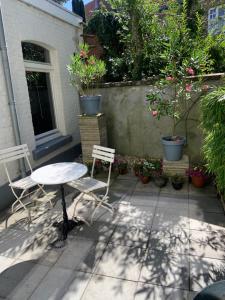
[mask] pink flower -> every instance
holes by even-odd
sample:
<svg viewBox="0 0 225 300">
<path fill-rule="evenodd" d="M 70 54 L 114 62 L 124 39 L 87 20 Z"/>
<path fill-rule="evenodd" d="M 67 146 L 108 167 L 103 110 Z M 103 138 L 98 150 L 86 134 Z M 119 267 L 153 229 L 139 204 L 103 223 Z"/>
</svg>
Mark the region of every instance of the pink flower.
<svg viewBox="0 0 225 300">
<path fill-rule="evenodd" d="M 155 117 L 158 115 L 158 111 L 152 111 L 152 116 Z"/>
<path fill-rule="evenodd" d="M 191 92 L 192 90 L 192 85 L 190 84 L 186 84 L 185 90 L 187 91 L 185 92 Z"/>
<path fill-rule="evenodd" d="M 194 76 L 195 75 L 195 71 L 190 67 L 186 68 L 186 71 L 189 75 Z"/>
<path fill-rule="evenodd" d="M 168 81 L 174 81 L 175 78 L 172 76 L 167 76 L 166 79 Z"/>
</svg>

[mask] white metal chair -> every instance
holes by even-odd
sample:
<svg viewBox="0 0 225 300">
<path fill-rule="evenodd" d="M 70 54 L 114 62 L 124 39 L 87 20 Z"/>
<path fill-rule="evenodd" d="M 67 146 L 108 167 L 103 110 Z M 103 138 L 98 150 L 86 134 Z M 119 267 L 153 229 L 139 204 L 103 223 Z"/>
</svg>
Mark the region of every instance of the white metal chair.
<svg viewBox="0 0 225 300">
<path fill-rule="evenodd" d="M 9 185 L 16 199 L 11 208 L 12 212 L 16 211 L 22 208 L 28 213 L 28 220 L 31 221 L 30 211 L 27 206 L 30 202 L 26 204 L 22 202 L 29 196 L 31 201 L 38 201 L 43 202 L 42 198 L 38 199 L 37 195 L 41 192 L 46 196 L 46 200 L 50 203 L 51 207 L 53 207 L 51 200 L 47 197 L 47 193 L 45 191 L 42 186 L 33 181 L 30 176 L 25 177 L 15 181 L 12 181 L 8 167 L 8 163 L 16 161 L 23 158 L 26 160 L 30 173 L 33 171 L 28 157 L 30 155 L 28 147 L 25 143 L 22 145 L 16 146 L 5 149 L 0 150 L 0 163 L 2 163 L 5 169 L 6 173 L 9 183 Z M 17 193 L 16 190 L 20 190 Z"/>
<path fill-rule="evenodd" d="M 77 206 L 80 202 L 85 201 L 91 201 L 95 203 L 95 208 L 91 216 L 91 223 L 93 222 L 93 218 L 98 208 L 102 206 L 107 209 L 111 212 L 113 212 L 113 208 L 108 202 L 109 197 L 108 196 L 111 175 L 112 165 L 114 161 L 115 155 L 115 149 L 108 148 L 96 145 L 94 145 L 92 154 L 93 160 L 92 168 L 90 177 L 85 177 L 68 183 L 69 186 L 74 188 L 80 191 L 82 193 L 78 197 L 74 207 L 73 215 L 73 219 L 76 213 Z M 93 178 L 94 171 L 96 159 L 110 163 L 109 164 L 108 177 L 107 182 L 100 181 Z M 106 189 L 105 195 L 97 196 L 94 192 L 101 189 Z M 88 199 L 84 199 L 85 194 L 89 196 Z"/>
</svg>

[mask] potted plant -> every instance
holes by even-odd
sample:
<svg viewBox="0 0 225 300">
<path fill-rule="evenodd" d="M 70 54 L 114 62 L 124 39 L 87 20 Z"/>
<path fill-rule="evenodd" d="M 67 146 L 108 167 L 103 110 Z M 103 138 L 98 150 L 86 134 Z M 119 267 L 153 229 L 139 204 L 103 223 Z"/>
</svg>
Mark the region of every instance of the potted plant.
<svg viewBox="0 0 225 300">
<path fill-rule="evenodd" d="M 71 63 L 67 67 L 70 74 L 71 79 L 71 83 L 78 89 L 80 95 L 80 99 L 81 107 L 83 114 L 91 115 L 95 115 L 100 112 L 100 105 L 101 95 L 93 95 L 93 84 L 101 79 L 105 75 L 106 71 L 105 63 L 101 60 L 97 59 L 94 55 L 89 55 L 89 46 L 86 44 L 80 44 L 80 52 L 76 54 L 71 57 Z"/>
<path fill-rule="evenodd" d="M 117 157 L 115 161 L 116 167 L 117 165 L 118 172 L 120 175 L 124 175 L 127 174 L 128 170 L 128 163 L 126 159 L 122 157 L 118 156 Z"/>
<path fill-rule="evenodd" d="M 184 176 L 183 176 L 176 174 L 171 177 L 171 181 L 172 185 L 175 190 L 180 190 L 182 188 L 185 181 L 185 180 Z"/>
<path fill-rule="evenodd" d="M 205 184 L 208 177 L 206 173 L 206 171 L 204 167 L 199 166 L 195 166 L 195 167 L 190 168 L 187 173 L 190 178 L 192 183 L 195 187 L 200 188 L 204 187 Z"/>
<path fill-rule="evenodd" d="M 142 164 L 142 160 L 139 158 L 135 158 L 131 163 L 131 165 L 133 169 L 134 174 L 135 176 L 139 176 L 140 171 Z"/>
<path fill-rule="evenodd" d="M 141 181 L 143 184 L 147 184 L 150 180 L 151 172 L 151 162 L 150 164 L 147 160 L 143 160 L 139 170 L 139 177 Z"/>
<path fill-rule="evenodd" d="M 168 181 L 168 177 L 165 173 L 159 172 L 158 173 L 154 173 L 153 182 L 154 180 L 155 185 L 161 188 L 166 186 Z"/>
<path fill-rule="evenodd" d="M 189 114 L 199 97 L 194 100 L 192 96 L 193 92 L 202 92 L 202 75 L 211 70 L 212 62 L 209 51 L 210 41 L 207 37 L 204 37 L 203 22 L 200 17 L 196 14 L 197 28 L 195 35 L 193 35 L 188 25 L 187 1 L 184 1 L 181 14 L 176 17 L 180 18 L 179 27 L 169 14 L 164 16 L 164 22 L 166 25 L 166 34 L 167 38 L 164 49 L 161 55 L 163 66 L 160 77 L 155 89 L 151 89 L 146 98 L 148 108 L 151 112 L 153 117 L 159 120 L 163 117 L 169 117 L 172 121 L 172 129 L 170 133 L 162 136 L 161 141 L 163 148 L 165 158 L 170 161 L 179 161 L 182 157 L 183 147 L 187 142 L 187 123 L 189 118 Z M 183 121 L 185 125 L 184 127 L 186 131 L 184 135 L 180 135 L 176 133 L 178 124 Z"/>
</svg>

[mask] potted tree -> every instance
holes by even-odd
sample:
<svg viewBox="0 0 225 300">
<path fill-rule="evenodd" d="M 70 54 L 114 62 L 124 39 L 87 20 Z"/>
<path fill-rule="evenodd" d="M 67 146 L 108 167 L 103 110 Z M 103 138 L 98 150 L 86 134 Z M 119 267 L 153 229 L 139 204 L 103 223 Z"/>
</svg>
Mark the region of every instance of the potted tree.
<svg viewBox="0 0 225 300">
<path fill-rule="evenodd" d="M 147 95 L 146 99 L 148 108 L 151 112 L 153 117 L 159 120 L 163 117 L 169 117 L 172 121 L 172 129 L 170 133 L 161 137 L 165 159 L 172 161 L 179 161 L 182 157 L 183 147 L 187 141 L 187 123 L 190 112 L 197 100 L 192 99 L 192 92 L 202 92 L 202 75 L 211 70 L 212 61 L 209 54 L 210 44 L 210 38 L 204 36 L 203 26 L 203 22 L 200 17 L 196 14 L 197 29 L 194 35 L 188 26 L 187 15 L 187 1 L 183 0 L 182 13 L 175 17 L 180 18 L 180 22 L 174 22 L 174 18 L 169 14 L 165 14 L 164 20 L 165 28 L 164 28 L 167 39 L 165 43 L 164 51 L 161 55 L 162 61 L 164 66 L 161 71 L 160 79 L 156 84 L 157 88 L 150 91 Z M 184 121 L 186 130 L 183 136 L 176 134 L 177 126 L 182 121 Z"/>
<path fill-rule="evenodd" d="M 94 55 L 89 55 L 89 46 L 86 44 L 80 44 L 80 52 L 76 54 L 71 57 L 71 63 L 67 67 L 70 74 L 71 79 L 71 83 L 78 89 L 80 96 L 81 109 L 84 114 L 91 115 L 95 115 L 100 112 L 100 105 L 101 95 L 94 95 L 93 90 L 93 84 L 98 81 L 104 76 L 106 72 L 105 63 L 101 60 L 97 59 Z"/>
</svg>

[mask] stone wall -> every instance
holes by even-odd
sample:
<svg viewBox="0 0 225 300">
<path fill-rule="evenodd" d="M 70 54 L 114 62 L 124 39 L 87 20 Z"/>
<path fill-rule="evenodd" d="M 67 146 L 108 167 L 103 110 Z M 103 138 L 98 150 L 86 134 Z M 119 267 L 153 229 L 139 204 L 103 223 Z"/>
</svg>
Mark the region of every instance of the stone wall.
<svg viewBox="0 0 225 300">
<path fill-rule="evenodd" d="M 163 155 L 160 139 L 163 136 L 171 134 L 172 127 L 172 123 L 170 119 L 166 117 L 161 119 L 160 121 L 152 117 L 151 113 L 147 110 L 145 100 L 146 93 L 154 87 L 154 83 L 152 82 L 146 83 L 129 83 L 129 85 L 122 83 L 122 87 L 120 84 L 106 84 L 96 90 L 97 93 L 102 95 L 102 110 L 106 115 L 108 135 L 108 143 L 110 147 L 116 148 L 116 152 L 125 155 L 136 155 L 140 157 L 150 156 L 153 157 L 162 157 Z M 200 114 L 198 105 L 190 112 L 190 118 L 194 120 L 188 121 L 188 143 L 185 149 L 185 153 L 188 154 L 192 161 L 199 160 L 201 155 L 202 132 L 200 131 L 198 119 Z M 184 135 L 185 133 L 185 125 L 182 121 L 177 128 L 177 134 Z M 208 84 L 221 84 L 220 80 L 211 81 Z"/>
</svg>

